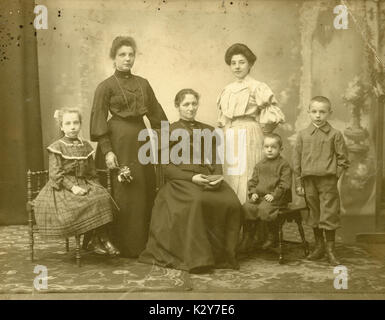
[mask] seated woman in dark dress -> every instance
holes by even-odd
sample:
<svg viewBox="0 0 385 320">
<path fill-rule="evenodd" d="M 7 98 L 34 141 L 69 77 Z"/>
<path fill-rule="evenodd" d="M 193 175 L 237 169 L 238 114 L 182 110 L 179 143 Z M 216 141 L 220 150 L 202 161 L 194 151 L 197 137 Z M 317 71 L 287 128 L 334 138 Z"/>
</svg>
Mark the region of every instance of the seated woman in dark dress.
<svg viewBox="0 0 385 320">
<path fill-rule="evenodd" d="M 165 183 L 159 191 L 153 208 L 148 242 L 145 251 L 139 256 L 139 261 L 193 272 L 203 272 L 213 268 L 229 268 L 238 269 L 239 265 L 236 259 L 236 252 L 242 216 L 240 203 L 235 193 L 222 178 L 222 164 L 216 164 L 215 142 L 212 146 L 212 164 L 206 164 L 202 161 L 198 164 L 193 164 L 193 129 L 203 129 L 214 130 L 210 126 L 194 120 L 198 108 L 199 98 L 198 93 L 191 89 L 183 89 L 176 96 L 174 105 L 179 109 L 180 120 L 170 125 L 170 135 L 175 134 L 177 129 L 188 134 L 190 152 L 189 159 L 180 164 L 176 164 L 171 151 L 169 164 L 163 166 Z M 180 142 L 170 139 L 169 146 L 170 150 Z M 203 158 L 204 145 L 203 140 L 200 145 L 199 156 Z M 217 182 L 210 185 L 212 179 Z"/>
</svg>

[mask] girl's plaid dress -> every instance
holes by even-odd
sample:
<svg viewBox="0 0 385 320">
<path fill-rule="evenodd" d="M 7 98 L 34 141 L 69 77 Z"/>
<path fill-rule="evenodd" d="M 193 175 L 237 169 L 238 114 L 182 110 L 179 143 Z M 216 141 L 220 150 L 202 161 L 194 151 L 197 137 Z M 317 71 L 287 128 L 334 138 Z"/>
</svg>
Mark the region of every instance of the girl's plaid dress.
<svg viewBox="0 0 385 320">
<path fill-rule="evenodd" d="M 53 143 L 47 148 L 49 153 L 49 180 L 37 196 L 34 205 L 35 217 L 39 232 L 42 236 L 49 237 L 67 237 L 81 234 L 111 222 L 113 218 L 112 213 L 110 194 L 98 183 L 93 159 L 92 155 L 94 152 L 89 142 L 78 139 L 72 139 L 64 137 Z M 74 184 L 88 191 L 86 195 L 75 195 L 71 190 Z"/>
</svg>

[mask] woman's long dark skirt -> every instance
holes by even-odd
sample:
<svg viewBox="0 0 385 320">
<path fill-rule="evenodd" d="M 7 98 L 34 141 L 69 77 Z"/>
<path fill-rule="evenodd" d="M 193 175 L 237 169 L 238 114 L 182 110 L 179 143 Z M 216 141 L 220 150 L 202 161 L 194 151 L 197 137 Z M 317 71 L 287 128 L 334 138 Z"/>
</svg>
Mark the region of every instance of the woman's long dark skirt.
<svg viewBox="0 0 385 320">
<path fill-rule="evenodd" d="M 144 250 L 148 237 L 148 232 L 151 216 L 151 212 L 155 195 L 155 185 L 156 181 L 154 168 L 153 164 L 143 165 L 138 161 L 138 151 L 144 142 L 138 141 L 138 135 L 140 131 L 146 128 L 142 118 L 136 118 L 127 120 L 116 117 L 112 117 L 108 122 L 111 144 L 118 161 L 120 167 L 124 166 L 128 166 L 131 170 L 134 180 L 130 183 L 120 183 L 117 179 L 117 171 L 113 170 L 112 181 L 113 196 L 120 210 L 116 212 L 113 222 L 110 229 L 110 235 L 112 239 L 121 252 L 123 257 L 128 257 L 135 258 Z M 105 167 L 105 159 L 98 147 L 96 155 L 96 162 L 98 167 Z"/>
<path fill-rule="evenodd" d="M 241 205 L 236 195 L 230 187 L 224 182 L 218 190 L 212 191 L 203 191 L 202 187 L 188 181 L 180 180 L 174 180 L 166 183 L 159 191 L 155 201 L 152 215 L 149 238 L 145 251 L 141 254 L 139 261 L 141 262 L 190 271 L 196 268 L 207 267 L 214 267 L 223 263 L 235 260 L 237 246 L 242 216 Z"/>
</svg>

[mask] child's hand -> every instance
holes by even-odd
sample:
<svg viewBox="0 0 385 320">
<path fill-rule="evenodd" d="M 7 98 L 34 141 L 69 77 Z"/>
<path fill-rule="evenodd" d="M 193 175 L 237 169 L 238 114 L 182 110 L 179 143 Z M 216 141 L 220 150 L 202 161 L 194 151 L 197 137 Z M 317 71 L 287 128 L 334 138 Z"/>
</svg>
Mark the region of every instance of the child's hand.
<svg viewBox="0 0 385 320">
<path fill-rule="evenodd" d="M 72 187 L 71 190 L 75 195 L 84 195 L 88 192 L 86 190 L 80 187 L 75 185 L 75 186 Z"/>
<path fill-rule="evenodd" d="M 250 201 L 256 202 L 257 201 L 259 197 L 258 194 L 254 193 L 255 194 L 252 194 L 250 199 L 252 200 Z"/>
<path fill-rule="evenodd" d="M 264 198 L 267 202 L 271 202 L 275 199 L 274 198 L 271 194 L 266 194 L 264 197 Z"/>
<path fill-rule="evenodd" d="M 297 187 L 296 190 L 297 195 L 299 196 L 303 196 L 305 195 L 304 188 L 302 187 Z"/>
</svg>

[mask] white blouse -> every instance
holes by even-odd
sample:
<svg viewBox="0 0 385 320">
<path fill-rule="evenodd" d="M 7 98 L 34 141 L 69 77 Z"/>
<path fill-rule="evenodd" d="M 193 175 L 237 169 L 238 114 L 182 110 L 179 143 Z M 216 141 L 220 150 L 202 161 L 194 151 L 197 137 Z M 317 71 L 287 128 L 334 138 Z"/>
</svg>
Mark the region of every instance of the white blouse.
<svg viewBox="0 0 385 320">
<path fill-rule="evenodd" d="M 278 106 L 278 103 L 271 89 L 264 83 L 256 80 L 249 76 L 247 76 L 240 81 L 233 82 L 226 86 L 218 98 L 217 103 L 219 111 L 218 121 L 220 126 L 224 126 L 234 118 L 236 117 L 247 116 L 255 118 L 255 120 L 261 123 L 281 123 L 285 121 L 285 117 L 284 115 Z"/>
</svg>

